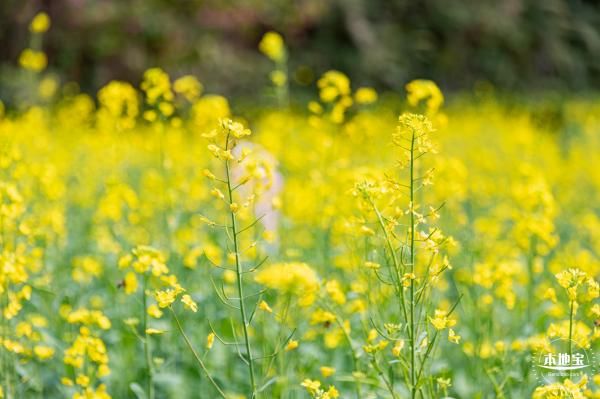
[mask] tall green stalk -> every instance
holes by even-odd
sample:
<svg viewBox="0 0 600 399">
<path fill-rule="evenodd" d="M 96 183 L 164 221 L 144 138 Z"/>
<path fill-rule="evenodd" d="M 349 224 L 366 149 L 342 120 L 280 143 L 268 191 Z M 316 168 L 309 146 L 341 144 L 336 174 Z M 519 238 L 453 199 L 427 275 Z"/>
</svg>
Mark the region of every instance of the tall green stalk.
<svg viewBox="0 0 600 399">
<path fill-rule="evenodd" d="M 248 330 L 248 320 L 244 296 L 243 277 L 244 273 L 239 254 L 238 235 L 237 222 L 235 212 L 230 210 L 231 227 L 235 258 L 236 276 L 239 301 L 240 314 L 243 328 L 245 346 L 247 355 L 247 362 L 250 380 L 252 395 L 252 399 L 257 398 L 258 394 L 257 390 L 253 355 Z M 234 203 L 233 196 L 233 189 L 231 183 L 231 177 L 229 160 L 225 160 L 226 174 L 226 179 L 229 203 L 230 204 Z M 226 150 L 229 150 L 229 133 L 226 142 Z"/>
<path fill-rule="evenodd" d="M 415 259 L 414 244 L 415 240 L 414 205 L 414 155 L 415 133 L 413 129 L 411 137 L 410 156 L 410 203 L 409 207 L 410 215 L 410 267 L 411 273 L 410 296 L 410 334 L 411 352 L 410 356 L 411 368 L 410 372 L 411 384 L 411 398 L 416 399 L 417 385 L 415 369 L 416 367 L 416 343 L 415 341 L 416 329 L 414 317 L 415 317 L 415 303 L 414 299 L 415 293 L 415 278 L 413 278 L 415 270 Z"/>
<path fill-rule="evenodd" d="M 4 375 L 4 394 L 7 399 L 12 399 L 12 390 L 10 378 L 10 366 L 12 358 L 12 353 L 7 349 L 5 345 L 2 345 L 2 371 Z M 3 290 L 4 288 L 3 302 L 0 307 L 0 317 L 2 317 L 2 342 L 4 343 L 8 335 L 9 325 L 9 320 L 2 313 L 9 303 L 8 290 L 8 281 L 6 278 L 4 284 Z M 6 246 L 6 242 L 4 224 L 4 216 L 0 220 L 0 238 L 3 246 L 2 250 L 4 251 Z"/>
<path fill-rule="evenodd" d="M 2 370 L 4 377 L 3 384 L 5 397 L 8 399 L 12 398 L 12 391 L 11 387 L 10 374 L 10 362 L 11 354 L 7 348 L 3 345 L 2 352 Z M 2 314 L 2 343 L 6 339 L 8 331 L 8 321 Z M 8 304 L 8 284 L 5 284 L 4 289 L 3 301 L 0 307 L 0 313 Z"/>
<path fill-rule="evenodd" d="M 145 274 L 143 279 L 142 300 L 142 320 L 143 338 L 144 336 L 143 342 L 145 358 L 147 374 L 147 393 L 149 399 L 154 399 L 155 395 L 154 392 L 153 373 L 154 375 L 150 350 L 150 338 L 147 332 L 147 300 L 146 295 L 147 281 L 147 277 Z"/>
<path fill-rule="evenodd" d="M 402 285 L 401 266 L 397 258 L 393 243 L 390 236 L 387 231 L 383 218 L 379 209 L 373 200 L 369 196 L 369 201 L 377 217 L 379 225 L 383 232 L 385 241 L 391 256 L 395 274 L 397 282 L 396 290 L 398 295 L 398 299 L 400 303 L 400 312 L 403 314 L 405 322 L 408 319 L 407 314 L 404 295 L 403 287 Z"/>
<path fill-rule="evenodd" d="M 569 326 L 569 335 L 568 348 L 569 358 L 571 361 L 572 357 L 572 345 L 573 327 L 574 311 L 574 307 L 575 301 L 571 299 L 570 303 L 570 307 Z M 569 370 L 569 378 L 572 378 L 572 370 Z"/>
</svg>

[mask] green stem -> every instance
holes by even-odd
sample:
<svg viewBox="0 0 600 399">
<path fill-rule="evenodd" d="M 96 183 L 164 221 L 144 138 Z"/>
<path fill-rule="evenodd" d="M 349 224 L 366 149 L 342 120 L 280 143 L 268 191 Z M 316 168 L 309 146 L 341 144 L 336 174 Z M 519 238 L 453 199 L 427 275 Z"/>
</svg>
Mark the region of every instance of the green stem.
<svg viewBox="0 0 600 399">
<path fill-rule="evenodd" d="M 5 277 L 4 286 L 3 304 L 0 307 L 0 317 L 2 317 L 2 369 L 4 376 L 4 394 L 7 399 L 12 399 L 12 391 L 10 377 L 10 365 L 12 357 L 12 352 L 9 351 L 4 344 L 4 342 L 8 336 L 9 325 L 9 321 L 3 314 L 5 308 L 8 307 L 9 302 L 8 289 L 9 291 L 8 279 Z M 4 216 L 0 220 L 0 237 L 2 244 L 2 251 L 6 250 L 5 224 Z"/>
<path fill-rule="evenodd" d="M 239 299 L 239 304 L 247 356 L 247 361 L 252 393 L 251 398 L 254 399 L 258 397 L 253 357 L 248 330 L 248 322 L 247 313 L 245 305 L 243 285 L 243 269 L 240 261 L 238 239 L 238 234 L 236 217 L 234 212 L 230 210 L 231 225 L 234 248 L 237 283 Z M 230 172 L 229 161 L 225 161 L 226 171 L 226 176 L 229 204 L 233 204 L 233 192 L 231 182 L 231 176 Z M 226 151 L 229 146 L 229 135 L 228 133 L 226 144 Z"/>
<path fill-rule="evenodd" d="M 484 368 L 484 370 L 491 382 L 494 387 L 495 392 L 498 399 L 504 399 L 505 397 L 502 387 L 499 385 L 495 378 L 487 368 Z"/>
<path fill-rule="evenodd" d="M 287 321 L 291 300 L 291 295 L 287 295 L 285 301 L 285 305 L 281 314 L 280 328 L 276 340 L 278 346 L 282 338 L 283 333 L 283 326 L 285 326 Z M 271 356 L 268 365 L 265 369 L 265 374 L 270 375 L 273 365 L 277 360 L 277 364 L 279 375 L 283 375 L 284 371 L 283 364 L 280 356 Z M 277 351 L 277 346 L 275 347 Z"/>
<path fill-rule="evenodd" d="M 411 278 L 410 291 L 410 335 L 411 349 L 410 360 L 411 368 L 410 372 L 411 382 L 411 398 L 416 399 L 417 385 L 415 369 L 416 367 L 416 340 L 415 342 L 416 329 L 414 317 L 415 317 L 415 304 L 414 300 L 415 292 L 415 278 Z M 414 251 L 415 237 L 414 208 L 415 210 L 414 199 L 414 155 L 415 133 L 413 130 L 411 139 L 410 156 L 410 239 L 410 268 L 412 276 L 414 276 L 415 268 L 415 255 Z"/>
<path fill-rule="evenodd" d="M 376 358 L 373 354 L 371 361 L 371 363 L 374 368 L 377 372 L 380 377 L 384 382 L 393 399 L 396 399 L 397 397 L 396 393 L 391 382 L 387 379 Z"/>
<path fill-rule="evenodd" d="M 276 63 L 276 70 L 285 74 L 286 79 L 285 83 L 281 86 L 277 85 L 276 89 L 278 104 L 280 108 L 289 108 L 289 82 L 288 75 L 287 58 L 282 61 Z"/>
<path fill-rule="evenodd" d="M 426 352 L 421 363 L 419 370 L 417 374 L 417 380 L 419 380 L 424 370 L 426 363 L 427 359 L 429 356 L 435 345 L 438 334 L 438 332 L 436 331 L 430 343 L 427 348 Z"/>
<path fill-rule="evenodd" d="M 382 216 L 378 208 L 371 198 L 369 196 L 369 201 L 378 219 L 379 224 L 384 233 L 384 237 L 392 258 L 393 263 L 397 281 L 397 288 L 396 288 L 399 298 L 398 297 L 401 307 L 401 312 L 404 316 L 404 320 L 407 321 L 408 319 L 406 308 L 404 295 L 402 281 L 402 277 L 400 273 L 400 265 L 397 259 L 393 244 L 390 238 L 388 233 Z"/>
<path fill-rule="evenodd" d="M 212 385 L 222 398 L 227 399 L 225 394 L 216 382 L 212 377 L 209 372 L 201 358 L 195 350 L 192 345 L 189 339 L 185 333 L 178 318 L 176 314 L 170 306 L 169 309 L 175 320 L 179 331 L 183 338 L 186 344 L 193 355 L 196 361 L 199 365 Z"/>
<path fill-rule="evenodd" d="M 3 381 L 4 388 L 3 390 L 6 398 L 11 398 L 11 393 L 10 372 L 9 368 L 10 362 L 10 358 L 11 354 L 8 350 L 5 345 L 2 345 L 2 369 L 4 376 L 4 383 Z M 8 321 L 2 313 L 2 333 L 2 342 L 6 341 L 8 329 Z M 8 286 L 7 282 L 4 286 L 4 291 L 3 300 L 2 306 L 0 306 L 0 312 L 2 312 L 8 304 Z"/>
<path fill-rule="evenodd" d="M 323 306 L 334 315 L 336 323 L 343 333 L 345 339 L 350 349 L 352 358 L 354 371 L 359 371 L 358 366 L 358 361 L 359 357 L 354 347 L 352 339 L 344 325 L 344 324 L 337 312 L 325 303 L 323 303 Z M 357 399 L 361 399 L 362 396 L 361 391 L 361 383 L 359 379 L 355 379 L 355 390 Z"/>
<path fill-rule="evenodd" d="M 144 340 L 143 340 L 145 359 L 147 371 L 147 391 L 149 399 L 154 399 L 153 371 L 150 347 L 150 338 L 147 332 L 147 301 L 146 294 L 147 280 L 147 276 L 144 275 L 143 281 L 142 300 L 142 324 Z"/>
<path fill-rule="evenodd" d="M 575 301 L 570 301 L 570 308 L 569 329 L 569 336 L 568 347 L 569 359 L 572 359 L 572 343 L 573 327 L 574 311 L 574 307 Z M 572 376 L 572 372 L 573 371 L 569 370 L 569 377 L 571 380 Z"/>
<path fill-rule="evenodd" d="M 530 239 L 530 248 L 527 260 L 528 280 L 527 293 L 528 297 L 527 304 L 527 321 L 526 325 L 534 325 L 533 315 L 533 311 L 534 307 L 533 303 L 535 299 L 534 293 L 535 281 L 534 261 L 535 257 L 535 237 Z"/>
</svg>

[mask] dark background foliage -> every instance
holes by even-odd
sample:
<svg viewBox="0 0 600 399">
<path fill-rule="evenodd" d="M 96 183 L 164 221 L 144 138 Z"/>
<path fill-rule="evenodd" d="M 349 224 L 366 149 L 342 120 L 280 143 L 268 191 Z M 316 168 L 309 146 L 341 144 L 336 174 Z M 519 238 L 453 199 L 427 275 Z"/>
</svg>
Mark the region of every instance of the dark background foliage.
<svg viewBox="0 0 600 399">
<path fill-rule="evenodd" d="M 44 48 L 49 58 L 49 69 L 64 81 L 78 81 L 84 91 L 94 92 L 111 79 L 123 79 L 138 83 L 143 70 L 152 66 L 161 66 L 174 76 L 195 73 L 210 91 L 228 94 L 251 94 L 266 83 L 271 64 L 255 49 L 262 34 L 271 28 L 283 34 L 290 49 L 290 74 L 302 83 L 328 69 L 335 68 L 348 73 L 357 83 L 373 85 L 378 88 L 398 90 L 408 80 L 418 77 L 434 78 L 446 90 L 471 88 L 479 82 L 489 82 L 501 89 L 520 92 L 532 89 L 583 90 L 598 88 L 600 84 L 600 2 L 590 0 L 240 0 L 0 0 L 0 87 L 9 86 L 16 72 L 19 53 L 29 42 L 28 22 L 40 9 L 49 12 L 53 26 L 44 38 Z"/>
</svg>

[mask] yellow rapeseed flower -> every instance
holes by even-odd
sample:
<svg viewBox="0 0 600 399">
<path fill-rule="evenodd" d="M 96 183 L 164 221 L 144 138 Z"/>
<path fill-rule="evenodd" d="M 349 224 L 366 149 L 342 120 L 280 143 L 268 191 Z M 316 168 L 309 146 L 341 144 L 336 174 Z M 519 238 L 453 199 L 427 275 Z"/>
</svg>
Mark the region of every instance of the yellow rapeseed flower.
<svg viewBox="0 0 600 399">
<path fill-rule="evenodd" d="M 321 366 L 320 369 L 321 375 L 326 378 L 333 375 L 336 371 L 336 369 L 332 367 L 325 366 Z"/>
<path fill-rule="evenodd" d="M 259 50 L 268 57 L 272 60 L 276 62 L 281 62 L 285 59 L 286 55 L 285 46 L 284 41 L 281 35 L 276 32 L 270 31 L 264 34 L 259 44 Z"/>
<path fill-rule="evenodd" d="M 207 349 L 211 349 L 213 346 L 215 338 L 215 334 L 211 332 L 207 336 L 206 343 L 206 347 Z"/>
<path fill-rule="evenodd" d="M 29 30 L 33 33 L 43 33 L 47 31 L 50 27 L 51 22 L 50 18 L 46 12 L 38 12 L 32 20 L 29 26 Z"/>
<path fill-rule="evenodd" d="M 170 306 L 175 300 L 177 296 L 177 294 L 175 290 L 171 289 L 166 289 L 168 290 L 160 290 L 155 292 L 154 295 L 159 307 L 161 308 L 165 308 Z"/>
<path fill-rule="evenodd" d="M 378 97 L 377 93 L 374 88 L 368 87 L 362 87 L 357 89 L 354 95 L 355 101 L 359 104 L 365 104 L 363 105 L 374 103 Z"/>
<path fill-rule="evenodd" d="M 302 304 L 307 305 L 314 301 L 314 296 L 319 287 L 319 281 L 315 272 L 308 264 L 299 262 L 291 262 L 289 263 L 278 263 L 267 266 L 258 271 L 255 278 L 256 282 L 273 289 L 286 293 L 293 293 L 300 296 Z"/>
<path fill-rule="evenodd" d="M 46 68 L 47 64 L 47 58 L 44 52 L 31 49 L 27 49 L 23 50 L 19 58 L 19 63 L 23 69 L 39 72 Z"/>
<path fill-rule="evenodd" d="M 299 342 L 296 340 L 291 339 L 286 345 L 285 347 L 285 351 L 291 351 L 297 349 L 299 346 Z"/>
<path fill-rule="evenodd" d="M 153 304 L 148 307 L 147 312 L 148 315 L 154 318 L 159 318 L 164 314 L 156 304 Z"/>
<path fill-rule="evenodd" d="M 135 293 L 137 290 L 138 284 L 136 274 L 133 272 L 128 272 L 125 277 L 123 281 L 125 293 L 128 295 Z"/>
<path fill-rule="evenodd" d="M 186 309 L 190 310 L 195 313 L 198 309 L 198 306 L 196 302 L 192 299 L 190 295 L 186 294 L 184 296 L 183 294 L 181 301 Z"/>
</svg>

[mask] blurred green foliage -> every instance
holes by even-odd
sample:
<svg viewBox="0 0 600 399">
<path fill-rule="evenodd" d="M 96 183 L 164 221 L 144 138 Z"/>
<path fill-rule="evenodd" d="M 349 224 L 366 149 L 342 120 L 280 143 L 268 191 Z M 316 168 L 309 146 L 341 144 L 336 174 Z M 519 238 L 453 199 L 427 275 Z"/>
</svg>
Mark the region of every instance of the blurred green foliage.
<svg viewBox="0 0 600 399">
<path fill-rule="evenodd" d="M 578 90 L 597 88 L 600 83 L 600 8 L 598 1 L 586 0 L 298 0 L 294 1 L 272 0 L 1 0 L 0 9 L 0 98 L 9 98 L 18 91 L 17 62 L 19 54 L 29 43 L 28 22 L 40 9 L 48 12 L 52 19 L 52 27 L 44 39 L 44 48 L 49 58 L 49 71 L 56 73 L 63 82 L 76 81 L 87 91 L 94 92 L 112 78 L 138 82 L 143 71 L 152 66 L 162 66 L 174 77 L 188 72 L 197 75 L 209 90 L 227 94 L 251 94 L 265 85 L 271 65 L 255 48 L 263 32 L 273 29 L 283 34 L 290 49 L 290 75 L 305 84 L 327 69 L 336 68 L 348 73 L 354 82 L 395 90 L 411 79 L 421 77 L 435 79 L 446 89 L 470 88 L 483 80 L 503 89 L 521 91 L 536 89 Z"/>
</svg>

